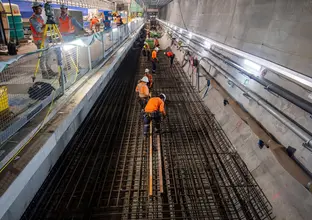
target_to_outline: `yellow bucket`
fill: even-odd
[[[7,87],[3,86],[1,86],[0,89],[0,112],[4,112],[3,111],[8,109],[9,107],[8,96]]]

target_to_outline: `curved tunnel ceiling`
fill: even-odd
[[[173,0],[137,0],[135,1],[143,7],[146,8],[160,8],[166,5],[172,1]]]

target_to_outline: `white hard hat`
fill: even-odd
[[[155,49],[158,53],[159,49],[157,46]]]
[[[162,93],[158,96],[164,100],[162,101],[166,101],[166,95]]]
[[[149,71],[150,70],[146,68],[145,71],[145,73],[148,73]]]
[[[144,76],[141,80],[142,81],[148,83],[149,82],[148,77]]]

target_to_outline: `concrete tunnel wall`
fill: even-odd
[[[312,65],[312,0],[174,0],[160,10],[160,19],[168,21],[178,26],[186,28],[191,31],[257,56],[267,59],[312,77],[311,69]]]
[[[258,138],[251,129],[233,110],[230,105],[224,106],[223,103],[224,98],[217,88],[211,87],[207,95],[203,100],[205,104],[215,116],[239,154],[242,158],[258,183],[273,206],[273,211],[278,220],[305,220],[310,219],[312,212],[312,195],[281,166],[273,155],[270,149],[264,148],[261,151],[257,145]],[[160,45],[161,49],[165,49],[171,45],[171,39],[165,34],[160,40]],[[177,61],[181,64],[184,58],[184,53],[173,46],[172,49],[176,56]],[[201,98],[205,92],[206,78],[202,77],[199,83],[201,92],[200,94]],[[227,81],[217,78],[228,92],[233,92],[231,87],[227,86]],[[192,70],[187,63],[183,68],[187,75],[191,75]],[[242,94],[237,92],[237,96],[241,99],[246,99]],[[273,125],[275,122],[270,117],[267,121]],[[196,88],[196,79],[190,79],[190,80]],[[259,111],[259,108],[253,105],[252,108]],[[312,154],[306,151],[306,154],[310,155]],[[290,135],[289,138],[294,137]],[[287,135],[282,136],[287,137]]]

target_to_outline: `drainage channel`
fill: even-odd
[[[236,152],[210,111],[204,106],[199,97],[192,87],[186,75],[177,63],[171,69],[167,60],[160,51],[160,64],[154,78],[153,96],[162,92],[167,95],[166,108],[169,116],[162,122],[162,131],[160,136],[153,135],[151,140],[153,146],[150,152],[150,138],[142,138],[143,123],[138,102],[134,91],[137,80],[143,76],[145,68],[151,66],[150,62],[144,57],[139,55],[140,50],[134,50],[126,58],[69,144],[21,219],[210,219],[273,219],[271,206],[244,163]],[[156,151],[160,144],[162,151]]]

